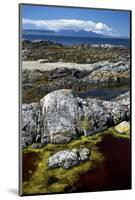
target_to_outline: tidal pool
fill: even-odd
[[[75,172],[76,174],[75,168],[68,170],[64,171],[63,169],[59,169],[48,171],[49,169],[45,167],[45,159],[42,163],[42,155],[40,159],[40,152],[32,152],[28,151],[23,154],[23,180],[26,184],[25,185],[25,193],[27,194],[31,193],[32,194],[37,193],[36,187],[38,189],[38,193],[57,193],[63,192],[67,193],[72,192],[80,192],[101,191],[110,190],[131,189],[131,148],[130,139],[127,139],[115,137],[109,133],[105,134],[103,132],[102,136],[102,140],[101,137],[98,143],[97,140],[94,144],[94,137],[91,141],[98,150],[104,158],[100,160],[100,156],[96,158],[96,162],[92,164],[93,167],[88,168],[85,172],[81,173],[81,170],[75,180],[71,180],[72,184],[68,184],[67,179],[62,180],[62,177],[64,177],[64,174],[68,174],[68,176],[72,175],[72,177],[67,177],[72,179]],[[50,147],[48,146],[46,150],[43,150],[42,154],[47,156],[47,151],[53,151],[55,147],[58,150],[58,146],[51,145]],[[83,144],[85,146],[90,145],[87,138],[87,142]],[[56,191],[54,186],[59,186],[59,189]],[[86,165],[85,167],[91,163],[91,159]],[[79,140],[78,146],[83,141]],[[95,139],[98,139],[98,133]],[[34,174],[38,172],[38,176]],[[39,162],[41,166],[39,168]],[[62,190],[59,190],[61,186]],[[81,169],[81,164],[79,168]],[[56,176],[54,175],[56,171]],[[62,147],[65,148],[65,146]],[[33,190],[30,189],[33,188]]]
[[[105,160],[101,163],[99,167],[93,170],[91,170],[84,174],[80,176],[75,189],[74,192],[98,191],[111,190],[131,189],[131,151],[130,140],[119,138],[117,138],[109,134],[104,136],[103,140],[99,144],[98,143],[99,149],[103,154],[105,156]]]
[[[81,91],[77,94],[82,98],[89,98],[87,97],[95,98],[99,98],[103,100],[110,100],[116,97],[121,94],[125,94],[124,93],[129,91],[130,90],[130,86],[128,85],[122,85],[124,86],[120,85],[122,86],[119,86],[115,87],[117,86],[105,87],[95,87],[87,88],[87,90]]]

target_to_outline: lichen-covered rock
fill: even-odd
[[[62,89],[64,90],[53,91],[55,92],[50,93],[44,97],[41,101],[43,119],[44,127],[44,135],[42,136],[42,140],[44,140],[44,136],[45,137],[49,136],[50,138],[51,143],[66,143],[70,141],[72,139],[77,137],[76,129],[75,124],[77,123],[78,119],[78,107],[77,100],[75,96],[71,90],[67,90]]]
[[[60,151],[56,153],[52,156],[48,158],[47,163],[49,168],[64,167],[62,168],[67,169],[80,164],[80,163],[85,161],[89,159],[90,152],[88,148],[84,148],[80,149],[75,149],[71,150],[67,149],[67,150]]]
[[[84,81],[92,84],[109,85],[124,83],[129,83],[130,79],[130,62],[125,62],[119,61],[121,62],[113,63],[104,63],[106,64],[98,69],[92,71],[88,76],[83,79]]]
[[[87,136],[104,130],[111,126],[116,125],[123,121],[130,121],[130,95],[131,94],[127,93],[116,98],[111,101],[107,101],[103,100],[87,98],[83,99],[79,97],[71,90],[61,89],[62,90],[55,91],[47,95],[41,100],[40,105],[35,103],[33,104],[24,104],[22,110],[23,116],[22,131],[23,145],[25,148],[25,143],[28,145],[34,143],[41,143],[42,146],[48,143],[67,143],[74,139],[78,138],[81,134]]]
[[[34,103],[30,104],[23,104],[22,107],[22,121],[21,125],[22,131],[22,135],[21,133],[22,139],[23,148],[27,147],[27,145],[31,145],[32,143],[37,141],[37,136],[39,137],[41,134],[43,130],[42,123],[42,121],[41,108],[39,103]]]
[[[86,136],[105,129],[112,125],[118,124],[120,122],[129,118],[130,117],[126,114],[129,113],[129,108],[130,102],[129,97],[126,96],[126,101],[119,102],[115,101],[105,101],[97,99],[92,99],[88,98],[86,99],[82,99],[78,97],[70,90],[66,90],[62,89],[62,90],[55,91],[45,96],[41,101],[43,119],[44,127],[44,133],[42,136],[42,140],[47,137],[49,137],[51,143],[66,143],[82,134],[86,135]]]
[[[130,123],[126,121],[124,121],[122,122],[116,126],[115,125],[115,129],[118,133],[123,134],[129,134],[130,132]]]
[[[80,160],[83,161],[88,159],[88,156],[90,153],[88,148],[82,148],[80,152],[79,151],[80,156]]]

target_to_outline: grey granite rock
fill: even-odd
[[[125,83],[129,83],[130,79],[130,62],[124,62],[120,61],[116,63],[111,63],[107,62],[99,68],[96,69],[96,68],[87,76],[83,78],[83,81],[93,84],[97,84],[96,85],[100,84],[105,85],[109,85]]]
[[[44,124],[44,133],[43,137],[49,136],[50,138],[51,143],[66,143],[73,139],[77,137],[75,124],[77,123],[78,119],[78,107],[77,100],[75,96],[71,90],[66,90],[62,89],[64,90],[53,91],[55,92],[50,93],[44,97],[41,101],[42,112]]]
[[[107,101],[103,100],[87,98],[83,99],[79,97],[71,90],[62,89],[50,93],[40,100],[40,104],[36,103],[30,104],[24,104],[22,108],[22,137],[24,142],[28,145],[36,142],[40,143],[44,145],[48,143],[67,143],[74,139],[78,138],[81,134],[86,136],[91,135],[97,132],[101,132],[111,126],[116,125],[121,122],[130,120],[130,92],[119,96],[111,101]]]
[[[52,156],[48,158],[47,163],[49,168],[64,167],[62,168],[67,169],[80,164],[81,163],[89,159],[90,152],[88,148],[83,148],[81,149],[75,149],[71,150],[67,149],[67,150],[60,151],[56,153]]]
[[[25,144],[24,146],[30,145],[34,142],[38,142],[36,141],[39,140],[39,136],[41,135],[43,129],[42,128],[42,121],[41,108],[39,104],[40,103],[33,103],[31,104],[23,104],[22,107],[22,122],[21,126],[22,130],[22,139],[24,144]]]

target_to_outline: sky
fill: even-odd
[[[78,31],[80,30],[91,31],[102,34],[117,37],[130,37],[130,12],[128,11],[122,11],[91,9],[76,8],[56,7],[43,6],[27,5],[22,5],[21,10],[22,24],[22,28],[25,29],[30,29],[51,30],[57,32],[61,30],[71,30]]]

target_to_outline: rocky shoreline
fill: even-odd
[[[44,95],[56,90],[61,89],[68,89],[72,88],[75,92],[79,92],[85,90],[86,90],[91,87],[106,87],[128,85],[130,84],[130,63],[128,62],[123,62],[121,61],[117,63],[108,63],[110,62],[98,63],[100,62],[87,66],[85,70],[85,65],[78,69],[78,64],[76,68],[75,65],[71,65],[73,68],[64,67],[58,67],[60,63],[55,63],[55,68],[53,67],[51,71],[51,65],[48,65],[49,71],[36,69],[35,69],[33,65],[33,70],[31,69],[29,70],[24,68],[22,71],[22,82],[23,102],[26,103],[31,103],[34,101],[39,101]],[[65,65],[62,62],[60,66]],[[44,63],[41,67],[46,66]],[[39,69],[41,64],[40,63],[38,67]]]
[[[81,44],[75,45],[70,45],[68,46],[57,43],[54,43],[50,41],[31,41],[23,40],[22,45],[22,59],[25,61],[37,61],[42,59],[42,62],[48,62],[52,63],[59,62],[66,62],[78,63],[87,64],[94,63],[100,61],[104,61],[108,60],[110,62],[117,62],[121,60],[123,61],[130,60],[130,49],[126,47],[122,46],[117,46],[108,44],[100,45]]]
[[[114,137],[121,138],[130,139],[130,49],[122,46],[106,45],[76,45],[66,46],[47,41],[23,41],[22,46],[22,104],[21,127],[21,142],[23,155],[34,155],[38,156],[35,172],[31,171],[32,175],[29,174],[29,181],[24,181],[23,188],[25,194],[36,193],[46,193],[74,191],[74,184],[79,178],[81,174],[86,173],[90,170],[96,168],[105,158],[99,150],[97,145],[101,142],[104,136],[109,134]],[[92,91],[93,88],[102,89],[107,88],[107,97],[111,94],[111,98],[101,98],[88,95],[84,97],[83,92]],[[114,95],[112,94],[115,86],[119,91]],[[125,87],[121,92],[120,87]]]

